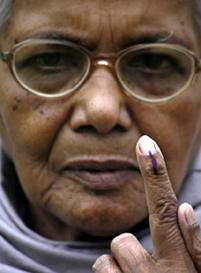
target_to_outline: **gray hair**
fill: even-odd
[[[201,34],[201,0],[196,0],[196,5],[197,11],[196,18],[200,31]]]
[[[11,9],[12,3],[16,0],[0,0],[0,30],[8,20],[11,14],[12,7]],[[201,0],[195,0],[196,8],[197,12],[196,13],[196,20],[200,30],[200,34],[201,32]]]
[[[0,0],[0,30],[8,20],[10,16],[11,12],[11,5],[13,1],[14,0]]]

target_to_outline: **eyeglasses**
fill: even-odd
[[[172,99],[178,96],[188,89],[192,83],[195,75],[201,70],[201,60],[192,52],[181,46],[170,44],[157,43],[155,44],[141,44],[130,47],[116,54],[95,54],[76,44],[66,41],[43,39],[29,39],[18,44],[9,52],[1,52],[1,57],[8,65],[16,81],[26,90],[38,96],[51,98],[63,96],[71,93],[78,89],[86,80],[97,66],[106,66],[113,70],[126,93],[137,99],[145,102],[154,103],[164,102]]]

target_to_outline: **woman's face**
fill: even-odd
[[[14,162],[23,188],[30,201],[30,217],[33,217],[33,224],[38,232],[50,238],[65,240],[73,240],[83,232],[99,236],[110,236],[129,229],[148,215],[143,183],[136,158],[135,148],[138,138],[146,133],[158,143],[164,155],[173,187],[177,193],[200,144],[201,110],[200,74],[186,93],[172,101],[160,105],[144,103],[127,96],[111,70],[103,66],[98,67],[84,84],[73,94],[61,98],[47,99],[30,94],[16,83],[6,64],[0,61],[0,131],[5,150]],[[107,54],[117,52],[140,41],[155,41],[173,32],[173,36],[169,42],[183,44],[199,56],[199,38],[195,24],[192,1],[186,0],[182,2],[174,0],[129,0],[112,1],[92,0],[80,1],[68,0],[24,1],[15,1],[13,17],[5,32],[1,34],[1,50],[10,51],[15,43],[31,38],[38,38],[60,36],[64,39],[77,42],[90,50]]]

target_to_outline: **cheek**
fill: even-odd
[[[174,190],[177,192],[188,170],[188,168],[195,156],[199,148],[201,139],[201,94],[199,87],[201,83],[199,78],[194,83],[193,87],[179,97],[166,103],[157,105],[139,104],[137,107],[133,108],[133,113],[135,122],[139,128],[142,135],[146,134],[155,140],[161,149],[167,165],[168,171]]]
[[[69,107],[58,100],[50,101],[37,97],[28,93],[24,90],[14,84],[9,85],[6,81],[1,89],[0,100],[0,111],[1,115],[0,120],[0,127],[2,139],[8,153],[15,160],[19,155],[24,156],[29,156],[36,159],[46,158],[52,143],[56,136],[58,131],[67,118]]]
[[[14,161],[19,176],[25,190],[28,193],[32,196],[40,196],[46,189],[46,188],[52,182],[46,179],[48,175],[51,177],[47,170],[48,156],[51,151],[52,146],[60,129],[67,119],[68,114],[70,107],[69,105],[59,100],[49,101],[39,98],[28,93],[17,86],[13,80],[9,79],[4,81],[1,87],[0,98],[0,129],[2,142],[5,149],[10,158]],[[30,174],[32,174],[33,180],[30,179]],[[38,194],[36,189],[38,189]]]

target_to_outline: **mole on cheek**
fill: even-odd
[[[18,107],[17,104],[14,104],[12,107],[13,111],[16,111]]]
[[[17,110],[18,109],[18,105],[20,102],[20,98],[16,97],[15,98],[15,102],[12,107],[13,111]]]

